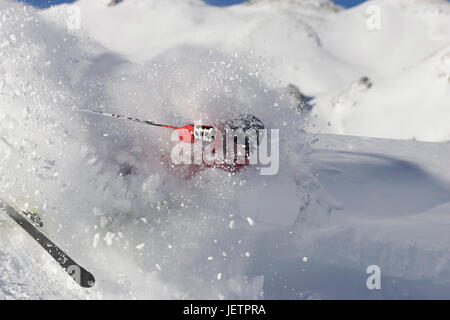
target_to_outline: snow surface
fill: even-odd
[[[104,299],[108,298],[211,299],[449,298],[450,260],[448,224],[450,204],[449,142],[450,48],[450,8],[446,1],[373,1],[345,11],[327,1],[257,1],[225,8],[211,7],[198,0],[146,1],[128,0],[114,7],[106,7],[104,1],[80,0],[75,3],[81,8],[81,30],[67,30],[67,4],[40,11],[9,0],[0,0],[0,197],[18,205],[36,207],[41,211],[47,233],[77,261],[97,276],[97,286],[88,290],[79,288],[35,243],[5,216],[0,214],[0,299]],[[245,111],[258,116],[268,128],[280,128],[280,172],[273,176],[261,176],[255,167],[233,175],[211,168],[188,180],[177,177],[165,164],[171,148],[169,131],[79,112],[80,108],[123,114],[178,125],[194,120],[214,122]],[[284,89],[292,82],[305,94],[315,97],[311,114],[298,114],[296,104]],[[367,266],[377,264],[382,270],[382,290],[367,290]],[[366,26],[368,4],[381,7],[381,30],[369,30]],[[335,133],[372,137],[352,137]]]
[[[78,0],[81,11],[81,33],[85,33],[109,49],[133,61],[144,62],[176,46],[185,44],[255,55],[264,65],[263,77],[274,86],[285,86],[290,83],[297,85],[304,94],[317,97],[314,115],[317,119],[309,129],[320,132],[387,138],[408,139],[414,138],[425,141],[445,141],[450,139],[449,113],[450,37],[450,5],[449,1],[409,0],[383,0],[369,1],[346,11],[326,0],[263,0],[222,8],[207,5],[202,0],[144,1],[125,1],[119,6],[106,9],[102,1]],[[57,6],[44,15],[64,26],[68,16],[66,6]],[[372,6],[378,7],[380,22],[379,29],[370,29],[370,12]],[[358,86],[358,79],[368,77],[372,84],[371,88]]]

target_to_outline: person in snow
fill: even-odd
[[[189,125],[176,130],[172,138],[177,141],[177,145],[173,148],[169,165],[169,172],[178,176],[189,179],[208,168],[217,168],[230,173],[234,173],[243,168],[250,165],[250,158],[257,150],[264,125],[260,119],[253,115],[245,113],[233,118],[224,123],[212,126],[200,124]]]
[[[166,163],[170,173],[187,179],[191,178],[206,168],[218,168],[230,173],[234,173],[242,168],[251,164],[251,160],[255,160],[257,149],[263,137],[263,133],[264,126],[261,120],[252,114],[244,113],[232,118],[225,122],[216,125],[196,124],[191,124],[180,127],[110,113],[80,109],[79,111],[131,121],[147,125],[168,128],[174,130],[172,136],[172,141],[177,142],[170,155],[164,155],[161,157],[162,163]],[[124,164],[124,169],[120,171],[122,175],[128,175],[134,172],[132,168],[128,168]]]

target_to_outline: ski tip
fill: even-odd
[[[68,274],[72,277],[72,279],[82,287],[85,288],[92,288],[95,284],[95,279],[93,275],[89,272],[80,266],[76,264],[72,265],[70,265],[66,270]]]
[[[82,271],[79,283],[80,286],[84,288],[92,288],[95,284],[96,283],[95,278],[91,273],[82,268]]]
[[[80,285],[85,288],[92,288],[94,286],[96,281],[95,280],[94,276],[90,273],[86,271],[86,275],[84,279],[81,281]]]

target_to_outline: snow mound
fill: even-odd
[[[450,46],[447,46],[413,66],[404,69],[393,76],[388,78],[372,80],[365,79],[355,82],[337,94],[330,94],[317,99],[320,117],[327,115],[325,119],[331,123],[330,128],[323,131],[354,135],[367,135],[377,137],[407,139],[416,139],[424,141],[450,141],[450,133],[448,129],[448,120],[450,116],[450,110],[448,104],[450,100]]]

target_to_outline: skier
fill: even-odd
[[[250,156],[255,152],[260,142],[261,132],[264,128],[262,121],[252,114],[244,113],[232,118],[225,122],[216,125],[196,124],[190,124],[180,127],[157,123],[151,121],[128,117],[115,114],[79,109],[80,111],[102,115],[136,122],[148,125],[169,128],[175,130],[178,143],[187,144],[186,148],[191,148],[191,145],[202,143],[207,144],[202,146],[202,156],[206,153],[213,155],[225,149],[227,158],[222,160],[211,162],[207,161],[202,157],[200,163],[197,161],[186,163],[176,163],[167,155],[162,155],[162,162],[167,164],[169,172],[173,174],[187,179],[191,178],[206,168],[218,168],[226,171],[230,173],[234,173],[240,169],[249,165]],[[233,143],[226,142],[231,136]],[[234,150],[226,150],[227,146],[232,149]]]
[[[262,121],[252,114],[243,113],[223,123],[212,126],[206,125],[196,125],[188,126],[178,129],[178,135],[180,142],[189,144],[202,143],[202,156],[201,163],[194,161],[187,164],[175,164],[164,156],[166,163],[169,163],[169,172],[178,176],[189,179],[208,168],[217,168],[230,173],[234,173],[250,164],[249,158],[256,150],[260,142],[258,136],[264,128]],[[223,158],[211,162],[204,158],[205,154],[209,153],[214,155],[222,150],[224,151]],[[230,138],[234,141],[231,143],[225,141]],[[233,150],[226,150],[231,147]]]

